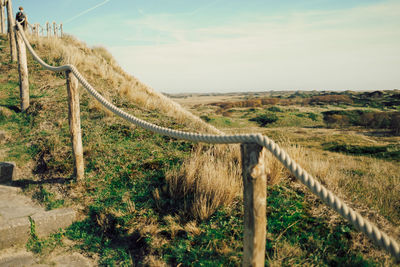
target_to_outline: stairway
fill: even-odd
[[[0,185],[0,249],[3,249],[17,245],[26,243],[30,236],[31,228],[31,223],[30,218],[35,224],[36,232],[40,238],[56,231],[60,228],[69,227],[75,219],[75,211],[69,208],[57,209],[49,211],[45,211],[44,208],[36,204],[29,198],[21,194],[22,193],[20,188]]]
[[[76,217],[76,212],[72,209],[68,208],[64,208],[47,211],[42,207],[35,203],[28,197],[22,194],[22,190],[17,187],[0,185],[0,267],[17,266],[92,266],[91,261],[78,253],[67,252],[52,255],[44,260],[37,255],[30,252],[26,251],[25,245],[31,235],[31,223],[33,222],[35,226],[35,231],[38,237],[44,237],[62,228],[66,228],[73,223]],[[5,173],[4,168],[0,168],[0,176]]]

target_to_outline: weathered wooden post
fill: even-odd
[[[39,26],[41,26],[37,23],[35,24],[36,30],[36,36],[38,39],[39,35],[39,29],[40,31]]]
[[[57,23],[53,22],[53,33],[54,37],[57,37],[57,33],[56,24]]]
[[[48,39],[50,36],[50,27],[49,22],[46,22],[47,37]]]
[[[73,153],[75,166],[74,170],[76,179],[77,181],[81,181],[84,177],[84,171],[83,152],[81,132],[80,113],[79,95],[78,86],[78,82],[76,78],[70,70],[66,71],[67,87],[68,94],[69,116],[69,123]]]
[[[23,31],[23,27],[21,26],[18,27],[16,24],[15,29],[15,35],[17,51],[18,64],[19,80],[20,87],[21,111],[24,111],[29,107],[30,103],[29,86],[28,69],[27,64],[26,47],[24,42],[21,36],[20,35],[19,31]]]
[[[257,144],[249,143],[241,144],[242,170],[244,192],[243,190],[244,208],[244,227],[243,260],[242,267],[254,266],[264,266],[265,262],[266,227],[266,189],[267,187],[266,180],[265,159],[266,149]]]
[[[63,35],[63,25],[61,22],[60,27],[60,36],[62,39]]]
[[[4,9],[5,5],[5,4],[3,0],[0,0],[0,32],[1,34],[5,34],[6,33],[5,24],[5,12],[4,14],[5,7]]]
[[[15,26],[12,8],[12,5],[11,0],[6,0],[7,10],[7,17],[8,27],[9,39],[10,47],[11,61],[13,62],[17,61],[16,48],[16,43],[14,31],[14,26]]]

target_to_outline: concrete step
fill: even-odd
[[[36,233],[39,237],[43,237],[51,233],[55,232],[60,228],[65,228],[72,224],[76,217],[76,213],[73,209],[67,208],[58,209],[47,211],[42,207],[34,203],[31,199],[26,196],[22,195],[21,189],[15,187],[0,185],[0,249],[3,249],[26,243],[30,237],[31,229],[31,225],[30,218],[35,224]]]
[[[25,251],[21,249],[9,249],[7,250],[0,251],[0,267],[13,267],[17,266],[42,267],[56,266],[61,267],[68,267],[72,266],[87,267],[94,266],[96,265],[94,261],[85,257],[77,252],[73,252],[53,253],[47,257],[43,258],[30,252]]]

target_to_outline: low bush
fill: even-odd
[[[310,112],[308,113],[307,113],[309,118],[313,121],[317,121],[318,119],[318,115],[314,113]]]
[[[268,112],[267,113],[259,115],[256,117],[249,119],[250,121],[254,121],[258,123],[261,127],[265,127],[268,124],[278,121],[278,118],[274,113]]]
[[[312,96],[309,103],[312,104],[352,104],[353,102],[349,96],[347,95],[322,95],[318,96]]]
[[[284,111],[280,108],[276,106],[271,106],[273,107],[270,107],[266,110],[273,112],[282,112]]]
[[[390,127],[390,128],[393,132],[396,135],[400,135],[400,112],[395,113],[392,117]]]
[[[359,155],[370,156],[378,158],[388,159],[395,160],[400,160],[400,148],[395,146],[364,146],[352,145],[335,142],[331,142],[323,144],[324,149],[330,151],[334,152],[338,152],[355,155]]]
[[[380,112],[364,110],[331,110],[322,113],[324,122],[329,126],[339,125],[340,126],[348,125],[359,126],[363,126],[367,128],[376,129],[388,129],[392,130],[394,134],[400,134],[400,112]]]

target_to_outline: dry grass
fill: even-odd
[[[125,97],[129,99],[134,103],[145,108],[157,110],[161,111],[164,115],[172,117],[176,119],[180,122],[199,132],[218,134],[222,132],[210,125],[205,123],[199,118],[183,108],[177,103],[162,94],[157,92],[134,77],[126,73],[117,63],[106,49],[102,47],[89,48],[83,43],[69,36],[62,39],[52,38],[32,38],[31,41],[41,56],[49,63],[55,65],[72,64],[76,66],[80,72],[84,74],[85,78],[107,99],[113,99],[113,94],[118,93],[120,97]],[[94,108],[100,109],[99,104],[93,104]]]
[[[73,64],[102,95],[113,102],[120,97],[128,99],[133,103],[143,108],[157,110],[164,116],[172,117],[179,123],[186,125],[186,129],[198,132],[217,134],[223,134],[219,130],[184,109],[178,104],[162,94],[145,85],[135,78],[129,75],[121,69],[108,51],[102,47],[89,48],[83,43],[68,35],[65,39],[47,38],[32,38],[35,47],[46,61],[53,65]],[[238,150],[232,148],[227,151],[217,146],[210,146],[208,151],[200,144],[194,151],[193,155],[185,161],[180,170],[169,173],[167,179],[170,185],[170,191],[174,196],[178,191],[180,196],[186,199],[185,206],[196,219],[207,219],[220,205],[229,205],[233,199],[241,192],[240,169]],[[102,112],[109,114],[97,101],[89,101],[89,109],[97,113]],[[159,196],[158,192],[154,192],[155,201]],[[192,201],[188,202],[190,197],[194,197]]]
[[[2,107],[0,107],[0,116],[5,118],[7,119],[11,117],[12,113],[9,109]]]
[[[178,200],[184,200],[184,210],[193,215],[194,218],[201,220],[208,218],[217,208],[223,205],[228,205],[238,196],[241,191],[240,160],[237,147],[233,146],[213,146],[209,148],[198,146],[193,152],[190,158],[186,159],[179,170],[172,170],[166,175],[170,196]]]
[[[283,242],[278,243],[278,246],[274,248],[274,253],[272,257],[267,259],[268,263],[268,266],[274,267],[285,266],[313,266],[309,263],[303,262],[298,262],[298,259],[303,257],[306,253],[301,250],[302,249],[295,245],[293,245],[285,241],[281,241]]]
[[[396,239],[400,239],[400,177],[396,163],[367,157],[356,157],[328,152],[323,152],[316,150],[310,150],[300,146],[290,145],[290,141],[285,141],[284,148],[297,163],[330,190],[332,191],[348,204],[374,223],[387,233],[391,233]],[[293,178],[295,177],[286,170],[280,176]],[[313,213],[318,214],[317,210]]]
[[[204,220],[214,213],[217,208],[221,206],[229,206],[236,197],[241,198],[242,194],[241,159],[238,145],[220,145],[207,148],[198,146],[193,152],[190,158],[186,159],[179,170],[172,170],[167,173],[166,177],[169,188],[169,193],[171,197],[184,202],[184,210],[198,220]],[[267,183],[271,186],[280,182],[283,177],[287,177],[284,167],[271,153],[266,153],[265,156],[267,176]]]
[[[149,256],[146,256],[143,262],[144,266],[155,267],[161,267],[168,266],[163,260],[156,256],[152,255],[147,255]]]
[[[66,39],[42,38],[35,41],[38,49],[44,54],[46,59],[51,63],[60,65],[68,63],[76,65],[81,72],[95,85],[100,85],[98,80],[106,81],[106,85],[116,89],[113,91],[103,87],[96,87],[107,99],[115,99],[115,93],[131,100],[136,104],[145,108],[158,110],[197,131],[220,134],[221,132],[185,110],[173,101],[143,84],[135,78],[125,73],[118,65],[107,50],[101,47],[89,48],[84,44],[68,36]],[[400,184],[396,166],[389,162],[367,158],[357,160],[352,157],[329,153],[311,152],[299,146],[291,146],[287,140],[283,140],[285,147],[293,158],[304,168],[331,190],[351,201],[358,201],[383,210],[384,214],[389,214],[400,209],[399,188]],[[229,205],[234,198],[241,195],[240,161],[238,149],[227,149],[219,148],[227,146],[212,146],[207,148],[199,146],[194,149],[192,156],[185,161],[180,169],[171,171],[167,175],[167,179],[171,196],[184,199],[184,208],[195,218],[201,220],[207,218],[221,205]],[[269,155],[267,160],[268,164],[268,184],[275,184],[282,178],[290,176],[284,168],[273,156]],[[101,106],[94,101],[89,104],[93,110],[102,110]],[[395,216],[394,221],[399,223],[399,218]],[[362,170],[361,176],[356,173]],[[387,178],[382,180],[382,174]],[[331,164],[333,160],[337,164]]]

